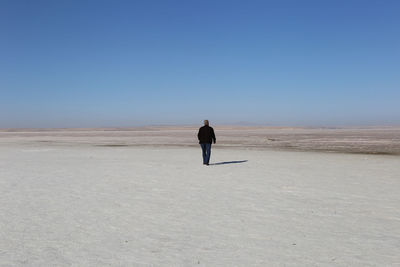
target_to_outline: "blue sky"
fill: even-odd
[[[319,1],[233,1],[167,1],[101,1],[34,1],[0,0],[0,128],[17,127],[104,127],[161,124],[201,124],[202,119],[209,119],[212,124],[228,124],[246,122],[269,125],[322,126],[363,125],[400,125],[400,1]]]

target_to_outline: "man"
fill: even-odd
[[[216,139],[213,128],[209,126],[209,122],[208,120],[204,120],[204,126],[199,129],[198,136],[199,143],[202,149],[203,163],[205,165],[209,165],[209,163],[211,152],[211,145],[213,141],[214,145],[216,143]]]

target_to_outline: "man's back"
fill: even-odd
[[[205,125],[199,129],[198,135],[199,143],[202,144],[216,142],[216,139],[215,134],[213,128],[207,125]]]

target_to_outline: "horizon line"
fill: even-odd
[[[150,124],[146,125],[120,126],[105,126],[83,127],[0,127],[0,131],[21,131],[25,130],[29,131],[38,130],[42,131],[51,130],[124,130],[146,128],[156,128],[185,127],[201,127],[202,124]],[[221,124],[217,123],[210,126],[215,127],[244,127],[242,128],[251,127],[273,128],[280,129],[294,128],[301,129],[319,129],[340,129],[363,128],[395,128],[400,127],[400,124],[382,125],[377,124],[371,125],[356,125],[358,124],[350,125],[287,125],[283,125],[253,124],[241,124],[237,123],[227,124],[225,123]]]

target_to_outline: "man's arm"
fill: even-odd
[[[216,143],[216,139],[215,134],[213,129],[212,127],[211,132],[214,145]]]

